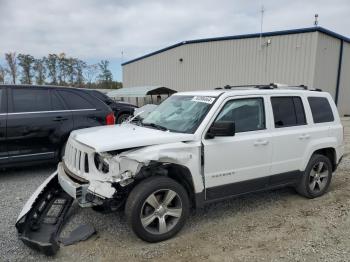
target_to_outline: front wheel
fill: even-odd
[[[331,161],[327,157],[323,155],[315,154],[311,158],[299,183],[297,187],[297,191],[302,195],[308,198],[313,198],[318,197],[324,194],[327,190],[330,184],[332,177],[332,166]]]
[[[145,241],[150,242],[159,242],[171,238],[179,232],[185,223],[189,213],[189,200],[186,190],[178,183],[174,180],[167,177],[161,177],[152,177],[144,180],[133,189],[127,200],[125,208],[125,213],[129,224],[136,235]]]

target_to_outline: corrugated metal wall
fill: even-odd
[[[344,41],[343,48],[343,53],[342,62],[341,73],[339,89],[338,101],[338,105],[339,111],[342,116],[346,114],[350,116],[350,44],[345,42]]]
[[[254,38],[200,43],[184,45],[123,66],[123,83],[125,87],[145,85],[163,85],[180,91],[208,89],[226,85],[268,83],[272,82],[292,84],[302,84],[311,85],[313,81],[313,67],[316,53],[317,37],[316,33],[304,33],[300,34],[266,37],[262,39],[263,47],[259,48],[260,38]],[[269,38],[271,42],[268,46],[266,43]],[[183,62],[178,61],[182,58]]]
[[[315,88],[319,88],[330,93],[334,99],[335,97],[337,78],[338,66],[339,62],[340,48],[341,40],[327,35],[322,33],[316,32],[318,35],[318,42],[316,54],[315,67],[315,71],[313,85]]]
[[[125,87],[149,85],[163,85],[178,91],[212,89],[219,86],[230,85],[267,83],[304,84],[311,87],[316,87],[328,92],[335,98],[341,40],[320,32],[305,33],[266,37],[261,40],[263,45],[260,49],[260,38],[251,38],[186,44],[142,59],[123,66],[123,83]],[[350,113],[350,44],[344,41],[342,68],[341,74],[338,106],[342,115]],[[271,44],[266,44],[269,39]]]

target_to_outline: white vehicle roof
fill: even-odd
[[[321,92],[321,90],[311,90],[298,87],[289,87],[262,89],[251,87],[241,87],[237,88],[233,87],[230,89],[219,89],[211,90],[193,91],[181,92],[174,94],[177,95],[204,96],[208,96],[217,97],[222,94],[226,97],[227,96],[231,96],[254,95],[273,94],[290,95],[297,95],[308,94],[314,96],[327,96],[328,93],[324,92]]]

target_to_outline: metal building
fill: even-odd
[[[123,87],[147,86],[165,86],[178,91],[209,89],[227,85],[281,83],[295,85],[303,84],[312,87],[319,88],[330,93],[335,100],[342,115],[350,115],[350,39],[346,37],[321,27],[314,27],[301,29],[271,32],[260,34],[252,34],[204,39],[185,41],[123,63]]]

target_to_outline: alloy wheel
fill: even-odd
[[[148,196],[144,202],[142,207],[140,216],[142,225],[145,230],[153,234],[164,234],[172,230],[179,221],[181,217],[182,213],[182,204],[181,200],[179,196],[175,191],[168,189],[163,189],[154,192]]]
[[[309,181],[309,187],[312,192],[317,193],[321,191],[326,187],[329,177],[329,171],[327,166],[325,162],[320,161],[315,164],[312,168],[310,172]]]

